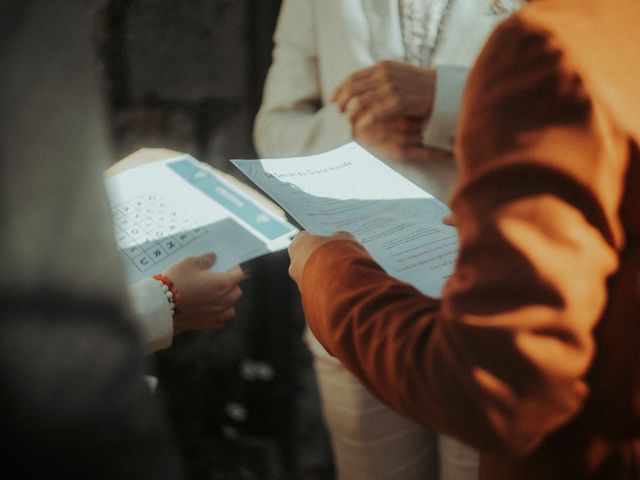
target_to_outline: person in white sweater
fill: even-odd
[[[497,23],[521,6],[521,0],[283,0],[274,39],[273,61],[267,76],[261,105],[254,124],[254,141],[258,154],[263,158],[304,155],[325,151],[355,140],[397,170],[441,200],[446,202],[456,174],[453,150],[457,118],[467,74],[486,39]],[[308,329],[304,336],[313,355],[325,420],[330,433],[338,475],[342,479],[421,479],[461,480],[477,478],[478,460],[476,452],[449,437],[428,432],[385,406],[318,343]]]

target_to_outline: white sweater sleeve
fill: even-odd
[[[146,347],[149,352],[153,352],[170,346],[172,342],[173,332],[173,320],[168,301],[161,283],[151,278],[147,278],[129,287],[129,293],[132,307],[140,328]]]
[[[282,5],[275,34],[275,45],[273,53],[273,61],[266,79],[262,103],[256,118],[254,129],[254,141],[256,149],[261,157],[293,156],[316,153],[336,147],[351,140],[351,128],[346,116],[342,115],[334,104],[324,105],[320,82],[316,32],[316,22],[314,9],[309,0],[285,0]]]
[[[469,68],[456,66],[442,65],[437,68],[434,108],[432,114],[426,123],[423,133],[423,141],[425,145],[445,150],[452,151],[455,139],[455,133],[462,99],[462,95],[468,74]]]

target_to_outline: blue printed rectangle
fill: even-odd
[[[293,231],[288,226],[257,205],[245,196],[222,181],[213,173],[199,167],[187,158],[166,164],[173,171],[194,187],[228,210],[268,239],[274,240]]]

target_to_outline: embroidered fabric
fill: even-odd
[[[506,15],[514,12],[526,4],[526,0],[490,0],[487,9],[487,14],[492,15]]]
[[[451,0],[399,0],[401,27],[406,56],[406,61],[412,65],[422,67],[430,66],[436,49],[440,34]]]

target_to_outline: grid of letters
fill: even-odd
[[[148,270],[171,254],[177,251],[207,231],[205,228],[193,228],[193,222],[158,193],[150,192],[116,206],[112,209],[117,243],[120,248],[139,271],[143,272]]]

